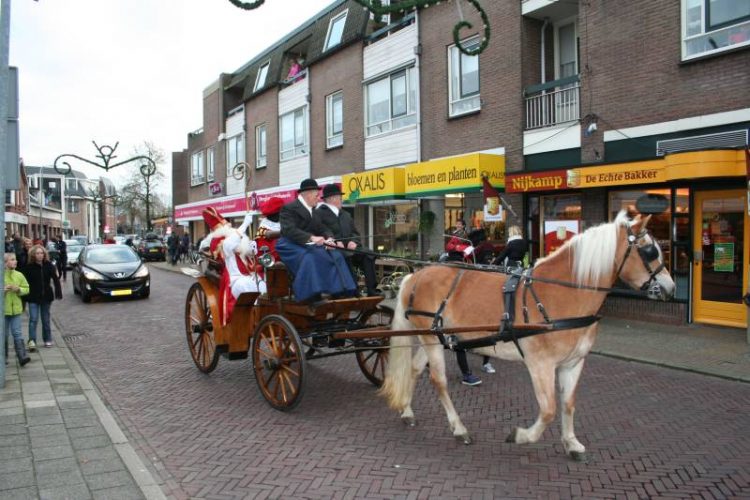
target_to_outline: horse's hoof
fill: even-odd
[[[416,419],[413,417],[402,417],[401,419],[404,424],[410,427],[415,427],[417,424]]]
[[[455,438],[459,441],[466,445],[471,445],[473,441],[468,433],[461,435],[456,435]]]
[[[569,453],[569,457],[573,460],[577,462],[584,463],[586,464],[589,463],[589,457],[587,453],[585,452],[572,451],[570,452]]]
[[[517,429],[514,429],[506,438],[505,442],[508,443],[516,443],[516,439]]]

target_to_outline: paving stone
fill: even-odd
[[[69,445],[59,445],[57,446],[53,446],[37,448],[33,448],[33,456],[35,461],[46,460],[69,457],[73,457],[74,455],[73,448]]]
[[[80,463],[97,460],[103,460],[120,459],[119,455],[113,445],[108,447],[84,449],[82,450],[76,450],[75,454]]]
[[[31,457],[19,458],[15,458],[11,459],[5,458],[0,452],[0,456],[4,457],[0,459],[0,473],[7,473],[21,471],[33,471],[33,463]]]
[[[97,448],[104,447],[112,445],[112,441],[108,435],[98,435],[98,436],[75,438],[71,439],[73,447],[77,450],[92,448]]]
[[[77,418],[92,417],[97,418],[96,414],[93,409],[89,408],[78,408],[76,409],[63,409],[62,412],[63,416],[66,421]]]
[[[52,391],[51,383],[45,381],[35,382],[30,382],[24,381],[22,387],[24,395],[29,394],[48,393]]]
[[[19,407],[23,407],[23,401],[21,397],[17,397],[19,398],[15,398],[5,401],[0,401],[0,409],[3,409]]]
[[[35,486],[35,481],[34,472],[26,470],[24,471],[19,471],[8,473],[4,473],[0,474],[0,489],[6,490],[10,490],[24,487]]]
[[[20,424],[2,424],[0,427],[0,440],[4,436],[20,434],[25,434],[29,431],[26,425]]]
[[[41,401],[54,401],[55,397],[54,393],[50,392],[44,392],[46,393],[28,394],[24,394],[24,400],[25,404],[30,402]]]
[[[0,500],[36,500],[39,498],[36,487],[28,487],[24,488],[9,490],[0,489]]]
[[[92,492],[94,500],[110,500],[114,499],[121,500],[139,500],[145,498],[138,487],[133,486],[131,487],[118,487],[93,491]]]
[[[29,408],[31,407],[26,406],[26,413],[27,417],[32,417],[54,415],[61,415],[60,411],[57,407],[56,400],[51,400],[52,405],[47,406],[35,407]]]
[[[32,456],[31,446],[25,445],[23,446],[14,446],[4,447],[0,448],[0,452],[1,456],[5,459],[12,459],[30,457]]]
[[[24,413],[24,408],[22,407],[14,406],[16,407],[6,408],[0,409],[0,416],[6,416],[23,415]]]
[[[60,424],[51,424],[49,425],[42,425],[36,426],[29,430],[33,436],[53,435],[57,435],[64,434],[66,430],[64,425]]]
[[[37,474],[51,474],[76,470],[80,467],[75,457],[68,457],[66,458],[62,458],[37,461],[35,463],[35,469]]]
[[[37,473],[36,477],[38,482],[38,488],[41,490],[46,489],[50,489],[54,487],[80,484],[84,483],[83,477],[78,469],[71,470],[60,472],[55,472]]]
[[[126,471],[126,467],[120,458],[113,459],[93,460],[80,463],[80,469],[84,476],[86,476],[108,472]]]
[[[0,426],[4,425],[13,424],[26,424],[26,418],[24,414],[22,409],[20,414],[4,415],[0,415]],[[15,411],[15,409],[6,409],[6,411],[11,410]]]
[[[40,489],[40,500],[86,500],[92,498],[91,494],[84,482],[79,484],[59,486],[54,488],[44,489]],[[118,500],[115,496],[109,500]]]
[[[0,449],[5,447],[16,446],[29,445],[29,441],[28,437],[24,434],[18,434],[14,435],[6,436],[0,438]],[[2,454],[0,451],[0,457]]]
[[[87,402],[88,400],[84,394],[80,394],[78,395],[70,395],[58,396],[57,399],[59,403],[83,402]]]
[[[92,426],[86,427],[69,428],[67,433],[70,438],[75,438],[92,437],[102,435],[107,433],[104,428],[101,424]]]
[[[48,400],[32,401],[27,401],[24,405],[26,409],[36,409],[40,408],[53,407],[57,410],[57,403],[53,398]]]
[[[32,433],[31,436],[31,443],[34,448],[40,448],[54,446],[70,445],[70,440],[67,434],[64,433],[48,435],[39,435]]]
[[[30,427],[47,425],[54,424],[59,424],[63,423],[62,415],[58,414],[53,415],[40,415],[36,416],[32,415],[27,417],[27,422]]]
[[[89,487],[92,491],[121,486],[136,486],[130,474],[126,471],[116,471],[114,472],[110,472],[88,475],[86,477],[86,481]]]
[[[68,429],[80,427],[88,427],[95,426],[99,424],[99,419],[96,417],[80,417],[78,418],[72,418],[65,420],[65,425]]]

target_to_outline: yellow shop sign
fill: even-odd
[[[344,200],[350,203],[354,203],[358,201],[375,201],[380,200],[404,198],[404,170],[400,167],[394,167],[349,174],[342,176],[342,188]]]
[[[606,186],[664,182],[666,180],[663,160],[651,160],[617,165],[598,167],[588,167],[571,169],[567,170],[567,187],[572,188],[584,188]]]
[[[420,195],[431,195],[480,189],[482,185],[482,177],[487,176],[491,184],[497,188],[505,188],[505,156],[476,153],[467,155],[436,160],[408,165],[404,167],[405,177],[405,189],[407,197],[414,197]]]

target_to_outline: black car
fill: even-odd
[[[160,239],[143,239],[138,246],[138,255],[145,261],[157,260],[160,261],[166,261],[166,248]]]
[[[136,296],[144,298],[148,297],[150,293],[150,275],[147,267],[132,248],[125,245],[97,245],[88,245],[81,253],[72,271],[72,278],[73,290],[75,294],[80,294],[83,302],[90,302],[93,295],[110,297],[125,296]]]

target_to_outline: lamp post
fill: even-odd
[[[461,6],[461,0],[456,0],[456,6],[460,20],[453,28],[453,34],[454,42],[461,52],[470,56],[478,55],[487,47],[490,37],[490,25],[488,17],[478,0],[463,0],[476,9],[482,20],[483,26],[483,37],[480,45],[474,48],[467,48],[462,41],[461,29],[473,29],[473,24],[465,20]],[[405,12],[421,8],[425,8],[445,2],[445,0],[405,0],[394,3],[384,4],[382,0],[353,0],[372,13],[376,22],[380,22],[381,18],[385,15]],[[266,0],[254,0],[250,1],[236,0],[228,0],[235,6],[244,10],[253,10],[263,5]]]
[[[146,191],[145,195],[146,213],[146,231],[148,232],[152,231],[150,215],[150,200],[151,182],[151,178],[156,172],[156,164],[151,160],[150,163],[144,164],[140,166],[140,172],[144,179]]]

